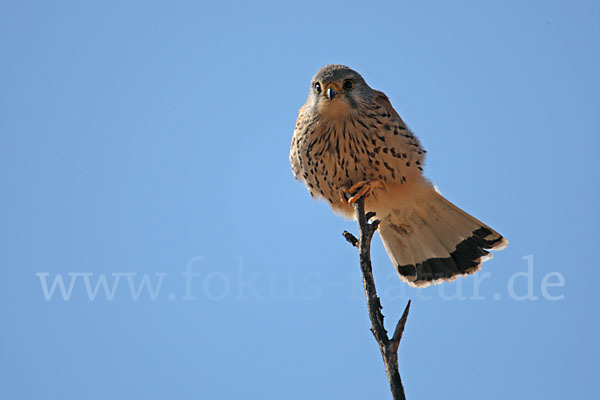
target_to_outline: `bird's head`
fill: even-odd
[[[345,66],[339,65],[326,65],[320,69],[312,79],[307,102],[313,112],[317,112],[321,115],[328,118],[344,118],[353,112],[357,111],[360,105],[372,99],[374,91],[367,84],[359,73]]]

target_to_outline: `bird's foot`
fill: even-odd
[[[348,188],[344,188],[343,191],[346,200],[348,204],[352,205],[362,197],[366,197],[371,193],[373,189],[378,188],[382,188],[383,186],[381,182],[377,180],[373,180],[371,181],[361,181]]]

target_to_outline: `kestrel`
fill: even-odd
[[[366,211],[372,211],[380,221],[378,231],[388,254],[402,280],[415,287],[424,287],[476,272],[491,255],[487,250],[501,250],[509,243],[497,232],[445,199],[422,173],[426,151],[392,106],[387,96],[382,92],[372,89],[358,73],[343,65],[327,65],[319,70],[312,80],[306,102],[299,111],[291,146],[290,160],[295,177],[305,183],[313,197],[325,199],[335,212],[354,219],[353,203],[360,197],[364,197]]]

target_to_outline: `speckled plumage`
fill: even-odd
[[[407,127],[384,93],[371,89],[358,73],[347,67],[339,65],[328,65],[319,70],[312,80],[307,100],[299,112],[290,152],[290,160],[294,176],[306,184],[313,197],[326,199],[334,211],[353,218],[353,209],[344,197],[344,190],[362,181],[373,183],[371,193],[364,199],[367,211],[374,211],[381,222],[379,231],[387,251],[401,277],[411,285],[420,287],[453,279],[457,276],[472,273],[480,268],[480,263],[489,257],[488,249],[500,249],[508,243],[498,233],[453,205],[441,196],[423,175],[425,152],[419,141]]]

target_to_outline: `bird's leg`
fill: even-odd
[[[376,179],[371,181],[361,181],[355,184],[348,188],[343,188],[344,195],[346,196],[346,200],[348,204],[352,205],[362,197],[369,195],[373,189],[383,187],[382,183]]]

